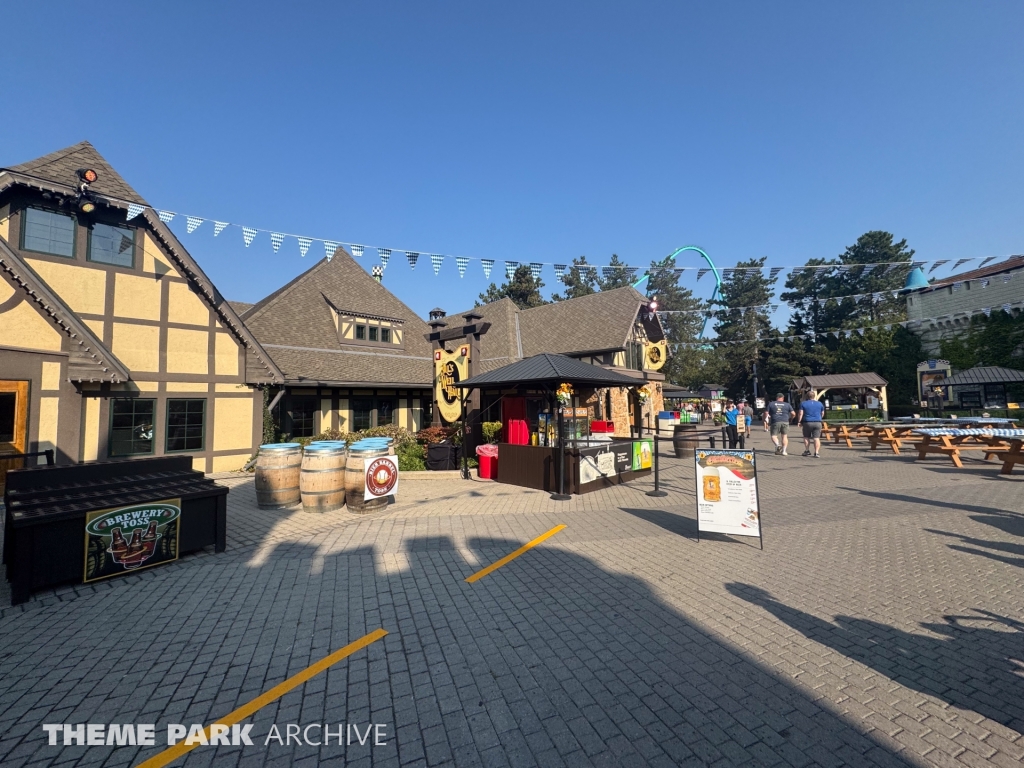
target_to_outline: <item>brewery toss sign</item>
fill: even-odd
[[[399,470],[396,456],[387,455],[368,460],[365,472],[365,483],[364,500],[373,500],[397,494],[399,478]]]
[[[712,532],[761,538],[761,519],[754,452],[750,450],[733,450],[697,449],[695,453],[698,532]]]
[[[182,500],[175,498],[90,512],[86,515],[85,560],[83,579],[86,583],[127,573],[178,559],[179,526]]]

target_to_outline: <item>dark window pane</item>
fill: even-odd
[[[366,336],[366,327],[361,325],[356,325],[356,340],[365,340]]]
[[[381,341],[385,343],[391,343],[391,333],[390,329],[381,329]]]
[[[25,210],[23,246],[25,249],[59,256],[72,257],[74,252],[75,221],[69,216],[53,212],[29,208]]]
[[[369,341],[378,341],[378,327],[369,327]]]
[[[110,456],[121,456],[153,453],[153,445],[155,400],[120,399],[111,401],[111,417]]]
[[[204,447],[204,431],[205,399],[174,399],[168,401],[167,444],[167,451],[201,451]]]
[[[89,253],[88,257],[90,261],[132,268],[134,261],[134,230],[98,223],[93,226],[90,235]]]
[[[377,402],[377,426],[389,425],[394,423],[396,407],[396,401],[392,398],[379,398]]]
[[[372,398],[354,398],[352,401],[352,431],[357,431],[370,428],[373,408],[373,402]]]
[[[15,439],[14,432],[15,427],[16,395],[14,392],[4,392],[0,394],[0,443],[13,443]]]
[[[290,433],[292,437],[313,437],[316,433],[316,413],[318,409],[318,400],[314,397],[302,397],[294,396],[290,398],[287,414],[290,425]]]

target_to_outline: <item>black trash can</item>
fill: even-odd
[[[459,468],[459,459],[460,455],[459,446],[449,441],[443,441],[443,442],[431,444],[427,446],[427,453],[426,466],[428,470],[436,471],[455,470]]]

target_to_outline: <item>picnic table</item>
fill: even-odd
[[[983,450],[985,460],[1002,455],[1003,463],[1000,474],[1010,474],[1015,463],[1024,463],[1022,448],[1024,444],[1024,429],[940,428],[919,428],[914,431],[923,437],[917,447],[919,459],[924,459],[930,454],[939,454],[948,455],[956,467],[963,468],[960,456],[962,450]]]
[[[889,445],[895,455],[900,455],[900,450],[903,442],[915,442],[921,439],[913,436],[914,432],[921,428],[913,424],[874,423],[864,425],[866,429],[872,451],[882,444]]]
[[[837,444],[842,441],[846,442],[847,447],[853,447],[852,440],[859,437],[864,437],[870,435],[872,431],[871,427],[878,425],[880,422],[839,422],[837,426],[833,426],[830,431],[834,440]]]

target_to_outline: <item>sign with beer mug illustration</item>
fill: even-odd
[[[698,531],[714,532],[745,536],[761,537],[760,516],[754,451],[732,450],[698,449],[695,453],[697,493]]]
[[[89,582],[120,575],[178,559],[179,526],[182,502],[177,498],[88,512],[86,516],[85,559],[83,582]]]

